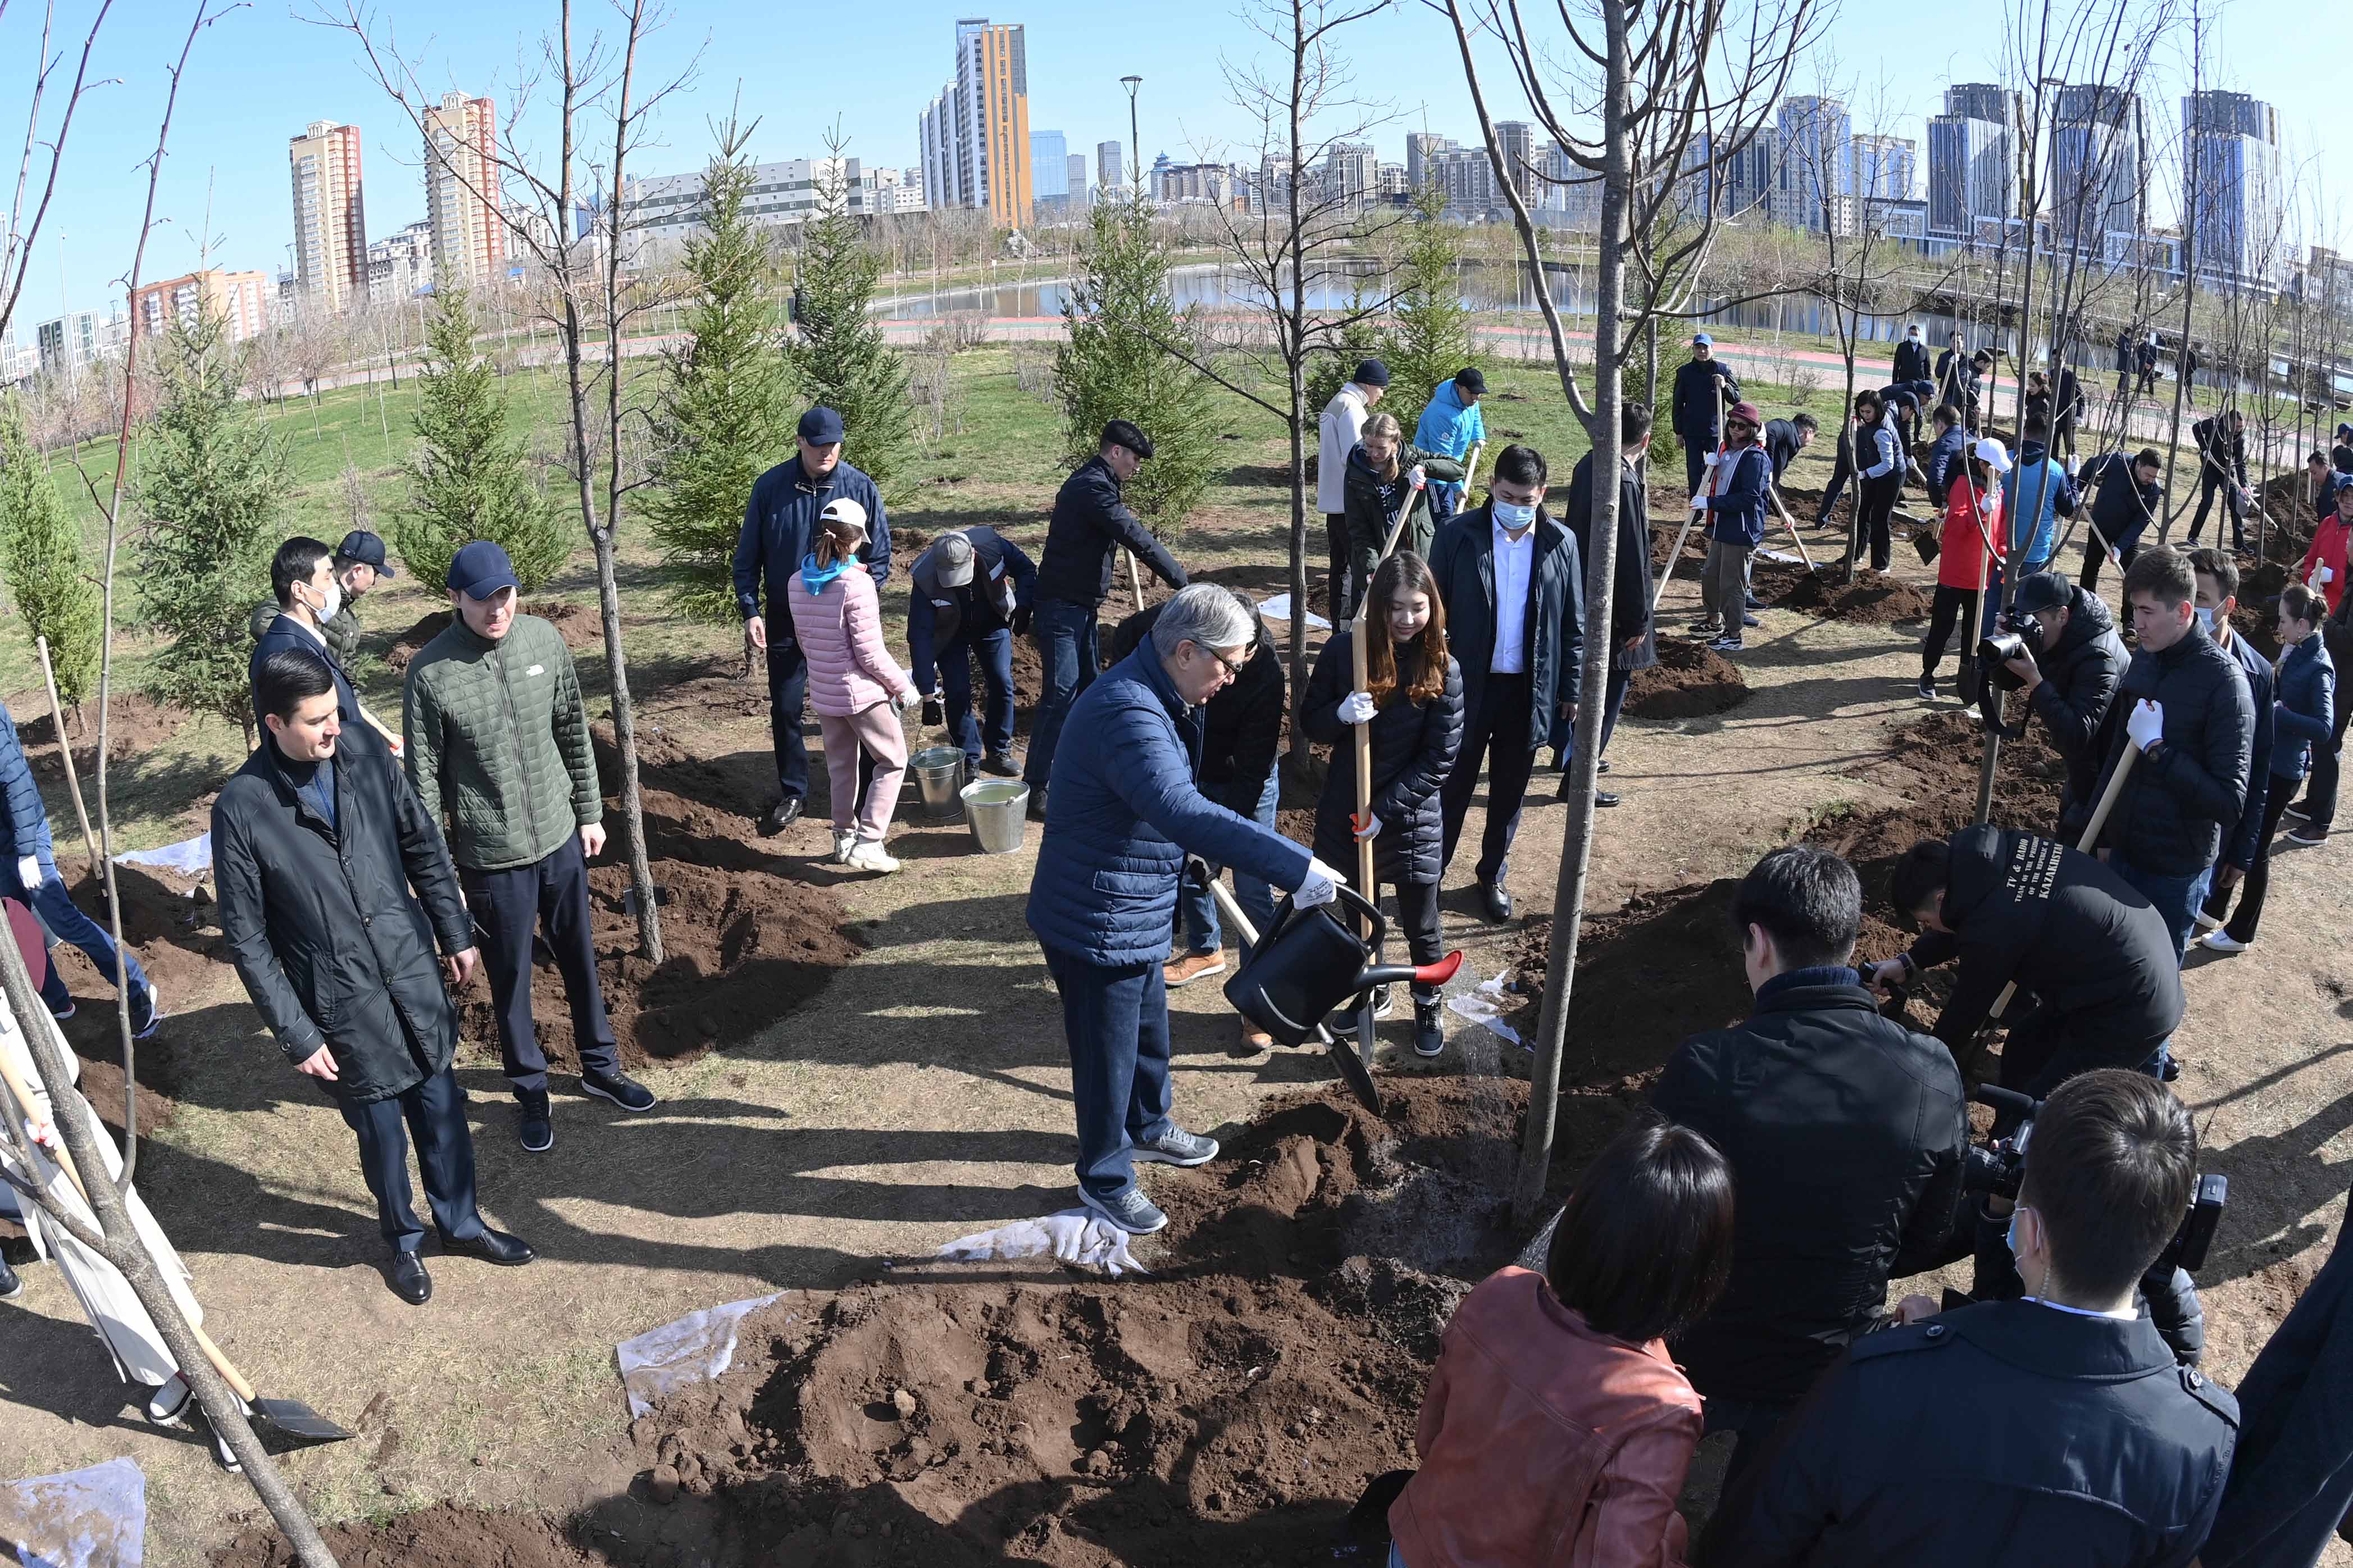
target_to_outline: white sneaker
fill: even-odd
[[[2200,944],[2208,950],[2222,953],[2236,953],[2243,952],[2250,944],[2231,937],[2225,930],[2218,929],[2200,939]]]
[[[881,840],[857,839],[844,855],[842,863],[850,868],[880,874],[891,874],[901,868],[901,862],[887,853]]]
[[[829,863],[838,864],[846,863],[849,853],[857,839],[854,828],[846,830],[838,827],[832,830],[833,847],[828,859]]]

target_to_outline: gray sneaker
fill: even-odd
[[[1148,1142],[1137,1142],[1133,1148],[1132,1158],[1137,1161],[1157,1162],[1189,1167],[1200,1165],[1217,1158],[1220,1145],[1213,1139],[1187,1131],[1173,1124],[1161,1136]]]
[[[1134,1185],[1124,1192],[1109,1198],[1102,1198],[1082,1189],[1082,1199],[1085,1207],[1119,1229],[1133,1235],[1145,1235],[1158,1231],[1167,1224],[1167,1216]]]

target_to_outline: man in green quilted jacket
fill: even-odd
[[[521,1142],[526,1152],[545,1152],[553,1144],[546,1058],[537,1037],[531,1004],[533,935],[543,934],[564,980],[585,1092],[641,1112],[657,1103],[654,1095],[622,1071],[596,974],[586,861],[605,847],[601,798],[584,698],[569,650],[550,622],[517,612],[518,584],[507,553],[493,542],[473,541],[455,553],[448,578],[454,622],[417,654],[407,673],[404,721],[407,773],[431,817],[448,824],[448,840],[480,943],[497,1018],[503,1065],[521,1108]]]

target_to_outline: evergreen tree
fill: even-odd
[[[806,403],[831,407],[841,416],[845,428],[842,458],[871,477],[888,503],[901,496],[913,446],[914,416],[906,366],[869,312],[881,263],[863,244],[858,221],[849,215],[839,145],[834,144],[828,173],[818,180],[819,216],[807,226],[794,297],[797,331],[784,342],[785,362]]]
[[[1149,212],[1137,203],[1103,203],[1093,208],[1083,273],[1067,293],[1063,310],[1069,332],[1055,356],[1055,388],[1064,414],[1064,460],[1072,467],[1097,455],[1102,426],[1112,418],[1127,418],[1143,429],[1155,445],[1155,456],[1124,489],[1124,500],[1158,536],[1172,539],[1210,481],[1219,443],[1210,383],[1166,345],[1193,342],[1191,313],[1176,311],[1168,281],[1168,251],[1153,237]]]
[[[0,565],[30,637],[47,638],[61,701],[75,707],[96,693],[100,649],[102,596],[85,567],[82,539],[58,496],[47,465],[27,432],[21,400],[13,393],[0,399]]]
[[[1434,190],[1423,191],[1403,254],[1393,324],[1384,342],[1383,358],[1393,375],[1383,406],[1396,415],[1409,440],[1434,390],[1472,362],[1472,313],[1462,303],[1459,274],[1460,248],[1457,232],[1442,221],[1443,197]]]
[[[685,245],[685,268],[697,285],[687,320],[690,343],[666,353],[665,384],[654,411],[656,457],[646,510],[663,552],[674,604],[692,618],[733,622],[738,616],[731,566],[746,498],[757,475],[792,449],[793,412],[785,366],[776,351],[777,312],[768,292],[774,271],[766,247],[745,209],[756,175],[742,152],[744,137],[731,121],[702,178],[700,233]],[[854,444],[860,433],[854,424],[848,434]]]
[[[284,447],[240,398],[242,359],[226,342],[222,321],[206,310],[192,324],[174,322],[162,345],[158,402],[149,427],[134,499],[150,525],[137,577],[146,621],[168,639],[169,647],[153,664],[149,688],[159,700],[238,721],[251,739],[248,622],[256,601],[269,594],[269,558],[286,532],[281,511],[290,479]]]
[[[543,586],[565,563],[571,548],[568,529],[532,474],[522,436],[509,434],[506,403],[495,385],[495,367],[475,352],[476,320],[463,289],[440,294],[427,330],[426,359],[418,376],[421,402],[414,424],[420,445],[407,468],[412,506],[391,525],[392,539],[406,565],[429,588],[440,589],[456,550],[473,539],[492,541],[505,548],[525,595]]]

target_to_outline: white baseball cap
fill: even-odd
[[[828,501],[820,513],[820,521],[839,521],[852,524],[863,531],[869,531],[867,515],[861,503],[846,497]]]
[[[2012,466],[2009,453],[2000,441],[1988,436],[1978,442],[1973,455],[1996,473],[2007,473]]]

